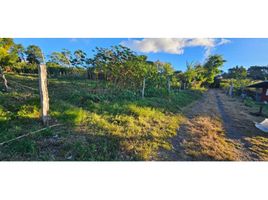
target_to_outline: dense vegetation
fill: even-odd
[[[267,105],[263,104],[260,101],[260,94],[263,90],[261,89],[250,88],[246,87],[257,82],[266,81],[268,77],[268,66],[252,66],[247,69],[245,67],[241,66],[236,66],[234,67],[229,69],[228,72],[222,74],[220,86],[228,93],[229,90],[231,85],[233,85],[233,90],[232,95],[241,98],[246,106],[254,108],[256,111],[256,113],[259,109],[261,103],[263,108],[263,114],[268,117],[268,109]]]
[[[107,48],[101,48],[97,47],[94,51],[94,56],[90,59],[85,52],[81,50],[71,51],[64,49],[60,52],[53,52],[45,58],[39,46],[31,45],[24,47],[20,44],[15,44],[11,38],[2,38],[0,41],[0,71],[2,75],[4,72],[25,73],[37,74],[38,70],[38,65],[43,62],[47,64],[49,76],[54,77],[70,76],[77,77],[86,77],[93,80],[103,80],[113,84],[120,88],[130,90],[136,93],[140,93],[142,97],[151,95],[155,93],[165,95],[173,90],[192,88],[204,88],[212,85],[214,81],[214,77],[220,73],[220,68],[225,61],[220,55],[213,55],[209,57],[203,65],[199,64],[188,64],[186,72],[175,71],[171,64],[158,61],[154,62],[148,60],[146,56],[137,54],[128,48],[120,45]],[[4,90],[8,90],[8,84]]]
[[[251,83],[255,83],[254,82],[267,80],[268,76],[268,66],[252,66],[247,69],[245,67],[241,66],[236,66],[227,70],[229,71],[222,74],[223,81],[224,80],[228,80],[229,82],[233,82],[234,85],[236,89],[240,90],[240,95],[242,91],[242,89],[246,89],[244,88]],[[225,85],[223,84],[222,86],[224,87]],[[239,90],[238,93],[239,95]]]
[[[130,91],[126,90],[119,90],[106,82],[89,80],[82,78],[49,78],[50,105],[50,114],[54,123],[60,123],[62,125],[11,143],[1,147],[0,160],[150,160],[157,157],[157,152],[160,148],[171,149],[168,139],[176,134],[176,130],[183,119],[182,112],[182,108],[195,100],[199,98],[200,94],[190,91],[183,91],[163,97],[149,97],[142,99]],[[10,81],[11,91],[7,93],[0,93],[0,122],[1,126],[0,133],[0,142],[10,139],[28,132],[40,129],[42,126],[39,119],[39,109],[38,80],[36,75],[20,75],[8,74],[7,77]],[[93,93],[89,92],[92,90],[96,91]]]

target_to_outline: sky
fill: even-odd
[[[22,44],[26,47],[31,44],[39,46],[42,50],[47,58],[48,60],[48,55],[55,51],[60,51],[64,48],[73,51],[81,49],[87,53],[88,57],[93,57],[94,53],[92,50],[96,47],[108,47],[121,44],[130,48],[138,54],[148,55],[148,60],[153,61],[159,60],[163,62],[169,62],[177,70],[185,71],[187,62],[199,63],[203,63],[209,55],[218,54],[222,55],[226,61],[222,69],[226,71],[230,68],[236,66],[243,66],[247,68],[254,65],[268,65],[268,38],[15,38],[14,42]]]

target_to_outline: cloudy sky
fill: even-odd
[[[185,70],[186,66],[186,62],[204,62],[207,56],[213,54],[221,54],[227,62],[225,64],[223,70],[228,70],[228,68],[240,65],[247,67],[254,65],[268,65],[268,39],[230,38],[219,38],[215,39],[211,38],[195,38],[191,39],[185,38],[149,38],[139,39],[135,38],[131,39],[127,38],[33,38],[16,38],[14,42],[20,43],[26,46],[33,44],[40,46],[45,54],[47,55],[54,51],[59,51],[64,48],[71,50],[81,49],[85,51],[90,58],[95,54],[91,51],[96,47],[109,47],[112,45],[116,45],[120,44],[130,48],[139,54],[143,54],[147,55],[149,60],[154,61],[159,60],[171,63],[176,70]]]

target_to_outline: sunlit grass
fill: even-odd
[[[89,120],[90,125],[93,129],[97,129],[101,132],[106,134],[110,134],[121,139],[122,140],[121,144],[124,150],[125,150],[142,160],[148,160],[153,158],[157,153],[157,151],[160,147],[165,148],[170,148],[170,144],[167,143],[167,139],[175,135],[180,122],[182,118],[180,115],[163,114],[163,113],[154,109],[147,107],[144,108],[130,104],[129,107],[129,114],[111,115],[101,115],[94,113]]]
[[[9,120],[9,113],[4,110],[3,106],[0,105],[0,122],[3,122]]]
[[[40,109],[35,105],[23,105],[23,107],[22,105],[17,113],[17,116],[22,118],[37,119],[40,117]]]
[[[156,156],[157,152],[160,147],[170,149],[170,145],[167,141],[167,139],[175,135],[180,122],[183,117],[179,114],[164,113],[155,108],[138,106],[132,103],[124,102],[121,107],[115,106],[112,103],[110,106],[98,104],[100,106],[95,106],[95,112],[81,108],[70,106],[65,109],[66,105],[58,105],[64,107],[62,112],[54,112],[53,116],[68,123],[75,125],[78,131],[79,126],[83,126],[83,133],[85,134],[102,135],[111,136],[119,140],[120,148],[135,157],[135,159],[148,160]],[[123,106],[124,111],[120,110]]]
[[[250,150],[254,152],[259,158],[259,159],[263,160],[268,161],[268,138],[260,136],[256,136],[254,137],[248,137],[244,139],[248,142],[248,143]]]
[[[175,135],[180,124],[183,119],[181,112],[182,108],[200,97],[200,93],[187,91],[174,94],[165,97],[149,97],[142,99],[134,93],[130,91],[117,91],[112,87],[102,82],[91,81],[84,79],[54,79],[49,79],[50,115],[53,120],[64,125],[56,130],[52,130],[50,135],[41,134],[37,136],[32,136],[10,144],[4,148],[0,154],[0,159],[27,160],[143,160],[148,160],[157,159],[157,154],[160,148],[172,149],[168,139]],[[38,93],[36,91],[14,85],[13,83],[13,90],[9,93],[1,94],[0,121],[2,127],[0,131],[0,142],[42,127],[39,120],[40,112]],[[37,77],[33,76],[9,75],[12,80],[33,88],[38,88]],[[91,94],[90,88],[110,88],[111,92],[106,94]],[[53,139],[54,136],[59,139]],[[52,139],[53,143],[49,142]]]

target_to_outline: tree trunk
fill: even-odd
[[[8,84],[6,83],[8,83],[6,78],[5,77],[5,76],[2,70],[0,68],[0,77],[3,81],[6,93],[9,89]]]
[[[145,86],[146,79],[144,77],[143,81],[142,94],[142,98],[144,98]]]
[[[47,85],[47,72],[46,65],[44,64],[40,64],[38,69],[39,73],[39,90],[40,94],[41,108],[41,115],[42,121],[44,125],[48,125],[49,119],[48,113],[49,111],[49,101]]]

